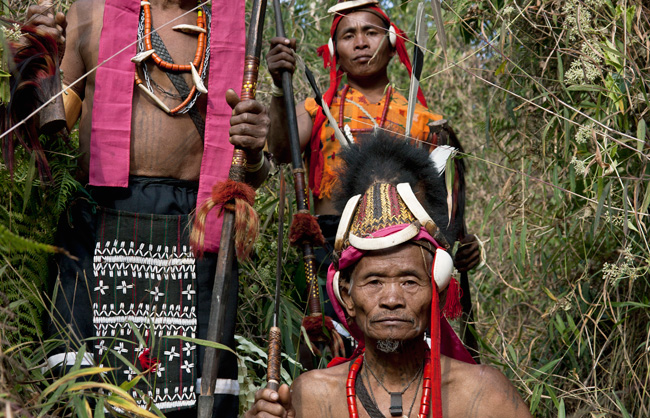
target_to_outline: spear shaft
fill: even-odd
[[[225,309],[227,305],[226,299],[231,281],[238,279],[231,277],[232,267],[235,258],[234,231],[235,216],[234,209],[223,208],[223,224],[214,282],[207,336],[207,340],[214,342],[220,342],[223,336]],[[251,18],[246,43],[243,80],[240,97],[242,101],[255,99],[262,42],[262,35],[266,6],[266,0],[254,0],[251,11]],[[212,347],[206,347],[205,351],[201,387],[198,406],[198,418],[208,418],[212,416],[214,400],[214,389],[218,371],[218,362],[220,351]],[[228,179],[243,183],[245,176],[246,154],[240,147],[235,147]]]
[[[275,391],[278,391],[281,381],[281,331],[279,327],[280,294],[282,270],[282,260],[284,216],[284,211],[286,196],[284,174],[283,170],[280,170],[280,188],[278,214],[278,229],[277,248],[276,271],[276,283],[275,292],[273,321],[272,326],[269,331],[269,341],[267,371],[267,387]]]
[[[442,14],[441,7],[442,0],[433,0],[431,1],[434,19],[436,26],[437,30],[437,34],[443,53],[445,60],[445,64],[447,61],[447,48],[446,35],[444,27],[444,22],[442,18]]]
[[[307,184],[305,180],[305,171],[303,166],[295,105],[292,82],[292,74],[287,71],[282,71],[282,85],[288,125],[291,156],[292,171],[294,179],[298,213],[309,213],[307,199],[308,197]],[[315,259],[311,243],[303,243],[302,246],[308,294],[308,307],[310,316],[321,316],[321,310],[319,290],[318,282],[316,276]],[[276,27],[276,35],[279,37],[286,37],[282,17],[279,0],[273,0],[274,11]]]
[[[412,127],[414,112],[417,100],[417,95],[420,84],[419,82],[422,70],[424,57],[422,48],[426,47],[427,35],[426,26],[424,20],[424,3],[419,3],[417,8],[416,19],[416,30],[414,40],[414,49],[412,71],[410,82],[406,121],[405,135],[410,136]],[[419,141],[416,146],[420,147]]]

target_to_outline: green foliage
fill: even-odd
[[[642,203],[648,191],[648,148],[644,138],[648,105],[647,61],[648,9],[639,2],[571,1],[457,3],[448,13],[456,16],[452,29],[462,31],[464,43],[451,44],[466,56],[481,47],[486,53],[475,65],[457,62],[449,74],[432,80],[447,97],[460,97],[467,105],[452,120],[461,135],[467,155],[470,228],[489,238],[487,265],[472,276],[478,301],[478,335],[494,349],[486,352],[483,358],[504,365],[510,378],[519,383],[535,416],[585,416],[640,416],[648,413],[649,399],[635,395],[647,387],[647,308],[648,274],[647,209]]]
[[[42,180],[37,177],[33,158],[26,158],[19,149],[16,169],[12,177],[4,167],[0,173],[0,182],[3,191],[0,197],[0,256],[3,262],[0,271],[0,292],[7,296],[10,304],[21,300],[16,310],[17,320],[21,327],[21,332],[13,334],[8,340],[13,344],[32,340],[41,334],[42,330],[41,316],[44,305],[42,291],[47,288],[49,272],[48,266],[50,253],[61,251],[52,246],[56,223],[66,201],[79,185],[69,172],[76,166],[73,155],[69,155],[71,142],[56,138],[51,145],[50,157],[52,174],[52,180]]]
[[[250,409],[255,399],[255,392],[264,387],[266,383],[266,375],[259,376],[257,372],[262,371],[266,373],[268,357],[265,348],[261,347],[241,336],[237,335],[235,337],[238,344],[236,350],[238,353],[238,367],[239,371],[238,376],[240,387],[240,413],[243,415],[246,411]],[[292,358],[284,352],[281,355],[285,364],[289,365],[298,370],[303,370],[302,365]],[[293,383],[293,378],[287,369],[282,366],[281,371],[282,382],[290,385]]]
[[[486,264],[471,275],[483,361],[497,365],[514,381],[536,416],[646,416],[650,410],[647,332],[649,247],[647,223],[650,200],[647,135],[648,115],[650,11],[642,1],[577,0],[565,1],[464,0],[442,3],[448,44],[446,61],[442,53],[431,16],[422,86],[432,110],[442,114],[455,128],[466,151],[469,229],[485,239]],[[285,18],[287,33],[298,39],[298,54],[313,69],[324,91],[329,80],[314,49],[327,41],[330,22],[324,11],[331,5],[298,0],[287,4]],[[412,37],[417,2],[381,2],[394,21]],[[409,77],[395,59],[390,68],[391,82],[406,95]],[[311,94],[299,71],[293,81],[298,100]],[[260,97],[266,99],[264,86],[271,80],[265,75]],[[267,29],[267,37],[274,36],[274,29]]]
[[[648,121],[650,11],[644,1],[582,0],[484,0],[479,2],[462,0],[442,3],[448,46],[445,59],[436,37],[437,29],[431,21],[421,84],[432,110],[443,115],[454,127],[466,151],[469,232],[478,233],[485,242],[486,264],[470,275],[483,361],[497,366],[515,383],[536,417],[647,416],[650,412],[648,323],[650,312],[648,221],[650,202]],[[35,174],[31,156],[18,153],[14,178],[0,170],[0,257],[0,295],[4,301],[1,317],[3,375],[15,376],[0,389],[17,415],[41,396],[40,386],[23,383],[46,380],[37,374],[44,355],[39,343],[41,298],[48,272],[46,266],[56,220],[78,185],[74,180],[74,142],[48,144],[53,180],[45,185]],[[288,201],[284,222],[285,236],[295,203],[289,174],[286,169],[275,175],[258,191],[256,205],[261,216],[262,232],[251,261],[240,266],[240,307],[238,312],[243,398],[262,385],[265,374],[264,346],[273,307],[279,174],[287,177]],[[315,73],[323,91],[329,78],[314,50],[327,41],[330,22],[324,11],[335,2],[294,1],[282,3],[286,33],[298,39],[298,54]],[[282,363],[291,380],[300,371],[295,362],[302,315],[304,282],[299,252],[284,242],[280,323],[286,360]],[[68,396],[79,388],[73,380],[47,394],[61,396],[66,406],[45,413],[54,416],[69,414],[103,416],[103,399],[88,413],[85,396]],[[382,2],[392,19],[411,36],[414,30],[415,2]],[[402,94],[408,94],[408,76],[400,64],[391,63],[391,81]],[[262,67],[257,98],[266,103],[270,101],[270,76]],[[298,101],[312,95],[299,70],[293,80]],[[272,8],[268,10],[264,39],[275,36]],[[9,10],[24,11],[26,2],[16,1]]]
[[[240,264],[240,303],[238,311],[238,333],[260,347],[266,346],[267,334],[272,322],[276,276],[276,264],[278,248],[278,212],[280,175],[285,176],[286,184],[286,193],[285,210],[283,222],[284,236],[282,251],[281,297],[279,302],[279,326],[281,330],[283,353],[292,359],[297,359],[297,347],[301,336],[300,329],[304,311],[298,306],[306,306],[300,301],[304,294],[304,275],[302,263],[297,262],[301,257],[297,249],[289,245],[288,239],[289,227],[295,208],[295,198],[290,171],[286,167],[277,169],[258,192],[255,205],[259,213],[261,226],[260,235],[255,246],[255,253],[249,262]],[[300,371],[293,362],[288,362],[285,367],[291,371],[292,379]],[[262,379],[266,369],[258,369],[254,372]]]

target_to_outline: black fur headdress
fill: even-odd
[[[365,193],[374,183],[383,182],[395,185],[408,182],[411,186],[424,208],[441,230],[449,242],[454,242],[456,235],[455,226],[449,224],[444,176],[440,175],[426,150],[409,144],[402,136],[396,136],[380,131],[375,133],[362,136],[352,145],[341,152],[340,157],[344,162],[339,174],[339,186],[334,196],[334,201],[337,211],[342,212],[348,200],[356,195]]]

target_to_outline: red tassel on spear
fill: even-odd
[[[342,339],[334,329],[331,319],[322,314],[318,281],[316,275],[315,259],[313,253],[313,245],[323,245],[325,241],[319,226],[314,216],[310,214],[308,207],[308,196],[305,179],[305,171],[303,167],[293,93],[291,72],[283,71],[282,76],[282,85],[288,122],[291,157],[298,211],[294,216],[290,230],[290,241],[292,245],[301,247],[303,251],[305,271],[305,276],[307,280],[308,302],[309,315],[303,319],[302,324],[312,342],[327,342],[335,354],[342,346]],[[280,37],[286,37],[282,20],[279,0],[273,0],[276,25],[276,35]]]
[[[211,199],[198,209],[190,241],[200,253],[205,232],[205,220],[208,212],[220,204],[223,215],[223,224],[212,295],[211,308],[206,339],[218,343],[223,333],[226,302],[230,281],[238,279],[231,277],[233,259],[236,246],[239,259],[248,257],[254,241],[259,222],[256,214],[252,206],[255,193],[252,188],[244,183],[246,162],[246,155],[242,149],[235,147],[228,180],[213,187]],[[240,97],[242,101],[255,99],[259,64],[262,44],[262,35],[266,4],[265,0],[254,0],[251,10],[250,23],[247,36],[244,63],[243,83]],[[219,350],[213,347],[205,347],[202,376],[197,417],[207,418],[212,416],[214,400],[214,391],[218,370],[218,362]]]

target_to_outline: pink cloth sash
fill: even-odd
[[[98,186],[128,187],[132,106],[135,64],[129,60],[135,55],[140,4],[138,0],[106,0],[99,49],[98,63],[102,64],[97,70],[92,123],[90,153],[90,184]],[[199,182],[198,205],[209,198],[213,184],[227,179],[234,147],[229,142],[230,119],[232,112],[225,100],[225,91],[230,88],[238,88],[242,85],[245,42],[244,0],[213,0],[211,31],[210,72],[208,82],[208,99],[205,129],[205,141]],[[218,250],[221,232],[221,217],[217,216],[218,210],[213,210],[208,217],[206,226],[205,251],[214,252]]]

